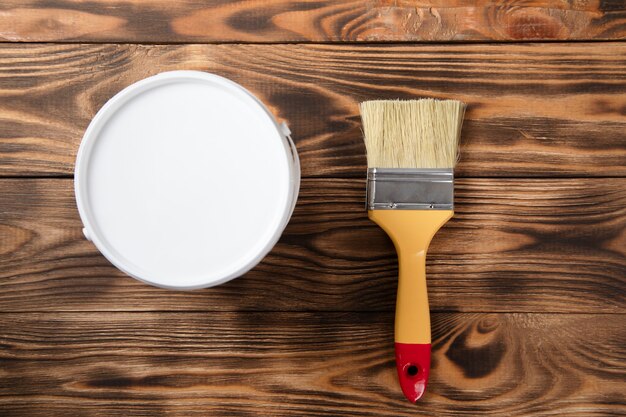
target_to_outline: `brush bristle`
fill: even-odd
[[[452,100],[418,99],[420,100],[381,100],[367,101],[360,104],[360,109],[363,125],[367,155],[368,168],[454,168],[458,159],[459,140],[464,113],[466,105],[460,101]]]

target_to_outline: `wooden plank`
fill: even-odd
[[[375,98],[406,98],[419,96],[454,97],[470,103],[462,138],[462,158],[456,176],[523,176],[626,176],[626,109],[626,44],[560,44],[432,46],[232,45],[2,45],[0,52],[0,175],[71,175],[76,152],[83,133],[94,114],[110,97],[131,83],[161,71],[180,69],[205,70],[229,77],[248,88],[265,102],[277,116],[290,124],[301,156],[304,176],[330,176],[361,177],[365,169],[365,154],[357,105],[359,101]]]
[[[208,415],[235,416],[269,415],[276,416],[415,416],[501,415],[516,416],[539,415],[596,416],[622,415],[626,408],[623,394],[626,389],[626,315],[465,314],[447,313],[433,315],[433,364],[429,389],[423,400],[414,406],[404,400],[397,386],[393,356],[392,314],[316,313],[222,313],[210,315],[195,313],[112,313],[0,314],[0,356],[0,408],[5,416],[82,415],[99,416],[127,415],[174,416]]]
[[[72,181],[64,179],[50,180],[0,179],[0,311],[169,310],[315,310],[338,311],[393,311],[397,276],[395,252],[385,233],[367,219],[364,207],[364,180],[305,179],[293,218],[281,240],[265,260],[244,277],[212,289],[190,292],[175,292],[153,288],[125,276],[106,261],[92,244],[83,238],[74,200]],[[456,215],[436,236],[430,248],[427,267],[431,307],[433,311],[568,312],[624,312],[626,305],[626,179],[563,179],[559,180],[463,179],[456,182]]]
[[[472,2],[453,0],[429,2],[411,0],[341,1],[290,1],[286,0],[226,2],[220,1],[112,0],[96,0],[85,2],[58,0],[4,0],[0,7],[0,39],[7,41],[26,41],[185,42],[255,42],[432,41],[606,40],[624,39],[626,35],[626,6],[620,1],[569,2],[556,0],[503,3],[491,0]]]

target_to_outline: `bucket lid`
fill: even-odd
[[[195,71],[172,71],[147,78],[124,89],[103,106],[86,130],[78,153],[75,170],[75,191],[78,207],[86,235],[110,262],[129,275],[157,286],[176,289],[192,289],[216,285],[241,275],[257,264],[272,248],[280,236],[291,214],[297,193],[299,173],[285,132],[262,103],[240,85],[216,75]]]

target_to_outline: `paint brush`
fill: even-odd
[[[415,100],[379,100],[362,102],[360,108],[363,125],[368,164],[367,183],[367,206],[369,218],[385,230],[394,243],[398,255],[399,273],[395,322],[395,349],[396,363],[400,384],[405,397],[413,403],[421,398],[426,388],[430,369],[431,341],[430,319],[425,272],[425,260],[428,247],[433,236],[453,216],[453,170],[458,158],[459,140],[465,107],[462,102],[454,100],[419,99]]]

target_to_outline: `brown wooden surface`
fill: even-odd
[[[476,314],[440,313],[433,316],[433,370],[429,394],[417,405],[409,405],[395,387],[391,313],[212,313],[113,313],[1,314],[0,325],[4,329],[0,357],[4,366],[0,376],[0,408],[8,415],[48,416],[54,415],[91,416],[163,415],[276,416],[310,415],[319,416],[450,416],[461,415],[525,416],[532,415],[591,416],[623,415],[626,316],[582,314]]]
[[[173,292],[150,287],[128,278],[108,263],[82,235],[82,226],[75,206],[72,181],[67,179],[0,179],[0,237],[4,242],[0,260],[0,308],[4,311],[65,311],[110,310],[133,311],[246,310],[393,311],[397,271],[394,247],[382,230],[368,220],[364,208],[364,180],[304,179],[299,201],[291,221],[280,242],[262,263],[242,278],[210,290],[193,292]],[[429,294],[433,311],[530,312],[626,312],[626,178],[594,179],[556,180],[498,179],[461,179],[455,184],[456,215],[436,236],[430,248],[428,260]]]
[[[622,0],[594,1],[523,1],[503,2],[491,0],[472,1],[444,0],[430,2],[417,0],[321,1],[240,1],[94,0],[87,2],[60,0],[4,0],[0,5],[0,39],[7,41],[72,41],[171,42],[265,42],[418,41],[493,41],[624,39],[626,35],[626,7]]]
[[[375,98],[428,96],[460,98],[470,104],[463,132],[461,161],[456,171],[458,177],[493,176],[515,177],[594,176],[626,176],[626,154],[624,134],[626,125],[626,43],[578,44],[567,44],[394,46],[280,45],[5,45],[0,51],[0,175],[71,175],[76,152],[83,133],[94,114],[110,97],[129,84],[158,72],[176,69],[197,69],[218,73],[241,83],[268,104],[277,116],[290,124],[301,157],[304,176],[363,177],[365,170],[365,152],[357,106],[359,101]]]
[[[0,416],[478,416],[619,416],[626,414],[626,45],[626,4],[622,1],[362,1],[323,1],[7,0],[0,2]],[[244,277],[213,289],[176,293],[140,284],[113,268],[83,236],[73,194],[73,162],[82,134],[96,111],[121,88],[150,75],[173,69],[198,69],[226,76],[246,86],[292,127],[303,165],[303,181],[296,211],[283,237],[266,259]],[[365,217],[365,153],[356,103],[369,98],[410,98],[418,96],[462,99],[469,103],[455,188],[456,216],[433,239],[427,264],[433,321],[434,359],[430,386],[422,402],[414,406],[403,400],[395,376],[392,335],[396,276],[395,253],[386,235]]]

